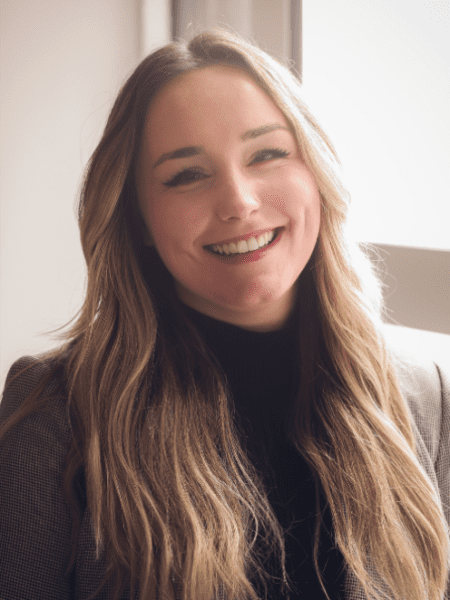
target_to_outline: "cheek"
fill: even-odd
[[[293,175],[291,179],[292,186],[296,188],[298,193],[304,200],[308,204],[313,205],[319,196],[319,191],[315,180],[309,171],[304,167]]]
[[[146,226],[150,233],[153,242],[158,249],[164,246],[169,237],[170,231],[170,220],[167,214],[151,199],[144,199],[140,201],[140,209]]]
[[[167,246],[168,242],[178,250],[190,251],[197,243],[211,218],[208,207],[211,203],[194,201],[190,197],[189,201],[169,201],[161,202],[159,207],[152,208],[152,220],[159,228],[158,235],[163,243]]]
[[[306,210],[315,216],[320,217],[321,203],[321,199],[319,190],[314,178],[310,172],[306,170],[301,173],[296,179],[296,183],[299,195]]]
[[[176,257],[189,251],[196,237],[196,232],[198,225],[194,217],[180,208],[180,207],[161,204],[158,208],[152,206],[152,210],[148,213],[154,240],[157,247],[163,255],[169,259]]]
[[[168,211],[163,209],[153,209],[149,213],[149,218],[155,241],[157,246],[166,248],[170,246],[174,237],[176,238],[177,224],[173,219]]]
[[[321,222],[321,196],[315,181],[312,177],[298,177],[292,189],[291,198],[291,207],[292,215],[297,221],[307,238],[311,240],[311,243],[315,243],[319,234]]]
[[[309,231],[315,242],[319,234],[321,222],[321,198],[318,190],[313,190],[308,203],[305,209],[307,227]]]
[[[177,226],[181,228],[184,233],[186,238],[191,240],[191,243],[200,236],[210,219],[211,208],[211,203],[208,201],[196,201],[194,200],[177,207],[176,208],[173,215],[173,221],[177,223]]]
[[[302,219],[307,218],[314,221],[320,220],[321,204],[321,199],[319,191],[314,179],[305,172],[293,174],[289,179],[285,188],[285,192],[284,197],[287,202],[283,208],[293,216],[296,215]],[[283,198],[282,193],[279,198]]]
[[[306,208],[314,219],[315,221],[320,222],[321,212],[321,197],[319,192],[315,184],[311,187],[310,192],[307,198]]]

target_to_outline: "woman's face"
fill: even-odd
[[[245,73],[233,67],[218,65],[181,75],[164,87],[157,95],[148,110],[137,171],[137,187],[140,208],[149,233],[146,243],[155,246],[164,264],[173,277],[178,296],[183,303],[211,317],[255,331],[268,331],[281,328],[289,317],[295,301],[297,280],[313,252],[320,226],[320,196],[315,180],[300,156],[296,141],[283,114],[268,95]],[[265,249],[254,251],[254,243],[265,243],[264,233],[282,229]],[[249,247],[239,241],[253,237]],[[219,253],[216,245],[222,246],[223,254]]]

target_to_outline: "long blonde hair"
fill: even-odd
[[[381,332],[383,305],[380,279],[364,251],[349,237],[345,224],[350,198],[339,177],[339,163],[334,148],[302,100],[302,86],[288,68],[259,49],[257,45],[222,29],[200,33],[189,44],[177,40],[143,59],[122,88],[113,107],[102,138],[89,163],[79,204],[79,225],[88,274],[86,299],[75,324],[58,338],[66,341],[51,354],[65,375],[73,434],[64,479],[64,491],[73,515],[73,551],[68,573],[73,568],[80,517],[74,506],[73,479],[81,467],[85,469],[87,501],[93,524],[98,557],[105,550],[116,579],[116,599],[126,583],[143,598],[173,598],[172,576],[182,581],[182,600],[211,600],[221,585],[228,599],[258,598],[249,578],[256,573],[265,586],[264,560],[273,553],[277,556],[286,590],[290,588],[285,569],[284,532],[270,506],[262,479],[243,450],[229,400],[230,394],[219,367],[194,326],[181,311],[171,276],[156,255],[147,283],[143,275],[144,224],[138,208],[134,174],[146,112],[155,94],[177,75],[219,62],[245,70],[277,104],[293,128],[304,160],[318,183],[322,203],[321,228],[315,250],[303,274],[297,308],[301,325],[298,331],[300,386],[286,426],[287,435],[318,477],[331,511],[337,545],[368,596],[383,598],[367,568],[370,560],[389,588],[391,600],[441,600],[447,579],[449,550],[446,523],[431,482],[418,462],[409,408],[401,394],[392,356]],[[323,588],[318,562],[318,542],[321,519],[318,511],[314,541],[314,564]],[[31,400],[2,428],[1,435],[35,406]],[[264,538],[267,555],[255,552],[257,535]]]

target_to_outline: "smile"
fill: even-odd
[[[258,247],[254,250],[245,250],[242,252],[238,251],[233,253],[229,251],[229,254],[223,253],[223,254],[209,246],[204,247],[205,251],[207,252],[219,262],[227,264],[227,266],[238,265],[245,263],[253,263],[262,260],[266,256],[272,254],[272,248],[276,247],[282,238],[285,227],[281,227],[270,232],[270,238],[268,242],[265,242],[265,237],[263,247]],[[248,247],[248,242],[251,240],[247,240],[247,249]]]
[[[232,242],[228,244],[218,245],[217,244],[206,246],[207,249],[216,254],[224,254],[228,255],[233,254],[243,254],[254,251],[269,245],[281,229],[280,227],[269,232],[262,234],[257,237],[252,237],[247,240],[240,240],[235,243]]]

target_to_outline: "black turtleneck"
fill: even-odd
[[[266,482],[269,500],[278,520],[285,530],[290,528],[285,537],[287,558],[286,569],[297,594],[290,593],[291,600],[321,600],[326,598],[320,586],[313,564],[313,542],[316,506],[314,476],[306,462],[287,439],[283,429],[282,420],[298,385],[297,332],[295,314],[282,329],[263,333],[248,330],[207,316],[182,303],[183,309],[217,358],[227,378],[236,411],[244,429],[249,455]],[[330,600],[344,600],[343,557],[333,545],[331,536],[332,528],[331,515],[327,506],[321,528],[319,552],[319,566]],[[269,600],[287,598],[280,592],[280,586],[273,584],[268,593]],[[270,567],[266,566],[272,575],[281,576],[280,565],[273,561]]]

